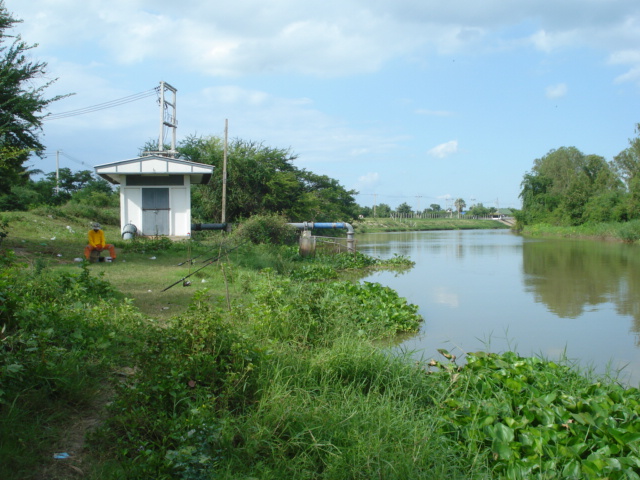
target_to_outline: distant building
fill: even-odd
[[[128,160],[99,165],[95,167],[96,174],[113,184],[120,185],[120,206],[121,228],[128,224],[134,224],[140,235],[150,236],[161,235],[186,237],[191,231],[191,206],[190,185],[195,184],[206,184],[210,180],[214,167],[209,165],[158,155],[149,155]]]
[[[504,209],[499,209],[492,213],[491,216],[494,219],[501,219],[507,217],[511,217],[513,216],[513,212],[511,209],[507,208],[502,208]]]

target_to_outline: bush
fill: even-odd
[[[617,236],[622,240],[626,242],[631,243],[638,241],[640,238],[640,220],[636,220],[621,224],[618,230]]]
[[[131,253],[142,253],[142,254],[159,252],[161,251],[175,249],[184,250],[185,248],[184,244],[172,242],[169,238],[162,236],[164,237],[152,238],[147,238],[135,237],[129,241],[126,241],[118,244],[123,250],[124,252]]]
[[[248,241],[254,244],[264,244],[289,245],[295,243],[297,236],[297,231],[294,226],[289,225],[284,217],[276,215],[256,215],[245,221],[242,222],[234,234],[241,242]]]

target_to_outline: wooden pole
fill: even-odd
[[[224,143],[223,162],[222,185],[222,194],[221,223],[226,223],[226,197],[227,175],[227,159],[228,137],[228,119],[225,119]]]

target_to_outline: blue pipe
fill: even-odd
[[[348,223],[344,222],[332,223],[324,223],[304,222],[302,223],[288,223],[296,228],[304,230],[310,230],[315,228],[320,229],[326,229],[347,228],[347,251],[355,251],[354,242],[354,230],[352,226]]]

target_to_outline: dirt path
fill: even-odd
[[[113,389],[109,386],[105,386],[93,399],[87,407],[70,416],[67,422],[67,427],[62,429],[57,442],[51,448],[49,459],[40,472],[35,478],[39,480],[63,480],[85,478],[91,466],[91,456],[86,443],[87,435],[98,427],[104,420],[106,412],[106,407],[113,397]]]

